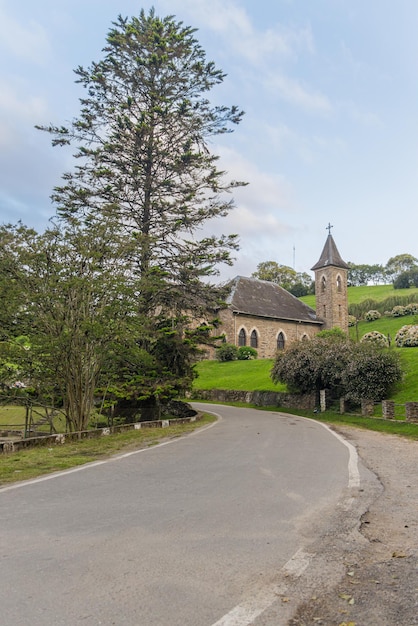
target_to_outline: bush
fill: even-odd
[[[397,347],[418,347],[418,325],[405,325],[399,329],[395,337],[395,343]]]
[[[232,344],[224,343],[216,349],[216,359],[221,362],[232,361],[237,360],[238,356],[238,348]]]
[[[409,315],[414,315],[418,314],[418,303],[410,303],[405,306],[406,314]]]
[[[344,396],[357,403],[362,397],[377,401],[387,397],[392,388],[401,378],[402,373],[397,352],[382,348],[375,343],[367,342],[357,344],[348,339],[330,335],[320,337],[319,333],[309,342],[300,342],[277,356],[271,372],[272,381],[286,384],[289,390],[301,393],[318,392],[322,389],[328,389],[336,396]]]
[[[402,378],[402,371],[398,355],[395,351],[383,350],[377,346],[369,343],[360,344],[353,358],[343,372],[342,380],[342,384],[345,390],[345,395],[347,399],[355,402],[359,402],[364,398],[377,401],[387,398],[391,391]]]
[[[355,326],[357,322],[357,318],[355,317],[356,316],[350,315],[348,317],[348,326],[351,327]]]
[[[257,359],[258,355],[257,351],[255,348],[248,346],[241,346],[238,350],[237,356],[238,360],[248,360]]]
[[[372,331],[363,335],[360,341],[361,343],[368,342],[383,347],[388,347],[389,343],[387,337],[383,334],[377,331]]]
[[[399,317],[407,315],[406,308],[406,306],[399,305],[392,308],[391,315],[394,317]]]
[[[381,316],[380,312],[376,310],[369,310],[365,315],[365,320],[369,322],[374,321],[380,318]]]

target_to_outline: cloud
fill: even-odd
[[[317,91],[312,90],[295,79],[290,78],[279,72],[275,74],[270,73],[264,80],[264,84],[267,89],[274,92],[285,101],[304,109],[313,112],[318,112],[324,114],[332,113],[333,107],[328,97]]]
[[[4,3],[0,1],[0,49],[13,57],[41,65],[50,54],[50,44],[45,29],[37,22],[33,20],[25,21],[19,21],[6,13]]]
[[[257,30],[245,9],[232,0],[213,0],[209,3],[205,0],[182,0],[180,4],[185,11],[196,21],[202,23],[208,28],[223,38],[223,48],[258,67],[262,67],[266,60],[269,64],[273,58],[276,64],[281,59],[295,58],[302,50],[312,54],[315,48],[312,33],[309,26],[293,29],[276,24],[264,30]],[[166,2],[168,7],[170,2]]]
[[[18,136],[26,135],[28,126],[33,128],[34,124],[39,122],[45,116],[47,108],[46,103],[42,97],[27,94],[28,89],[25,85],[4,80],[0,82],[0,146],[9,148],[16,147],[16,140]]]

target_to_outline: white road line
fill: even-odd
[[[250,626],[254,621],[258,617],[283,595],[286,593],[285,586],[275,586],[266,587],[250,599],[238,605],[211,626]],[[298,578],[308,566],[314,555],[306,552],[300,548],[287,563],[282,567],[282,573]]]
[[[358,465],[358,456],[356,448],[352,444],[347,441],[340,435],[334,431],[327,425],[320,422],[315,422],[325,428],[344,445],[348,448],[349,453],[348,470],[349,477],[348,482],[348,488],[360,488],[360,475]]]

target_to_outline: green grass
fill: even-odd
[[[7,405],[5,406],[0,406],[0,425],[3,426],[7,425],[12,426],[18,426],[24,429],[25,421],[25,407],[13,405]]]
[[[108,457],[114,454],[151,446],[158,444],[161,439],[174,438],[191,432],[196,429],[215,421],[214,416],[204,415],[202,419],[196,422],[174,425],[164,428],[150,428],[135,430],[96,439],[88,439],[47,447],[38,447],[13,453],[0,455],[0,486],[9,483],[34,478],[49,473],[63,470]]]
[[[0,428],[9,427],[8,430],[24,430],[25,426],[26,408],[22,406],[10,404],[0,404]],[[54,426],[57,432],[65,432],[66,423],[63,414],[59,413],[53,420]],[[34,407],[32,413],[33,423],[36,424],[45,418],[45,413],[43,407]],[[37,431],[49,434],[50,430],[49,422],[35,426]]]
[[[196,367],[198,377],[194,382],[194,389],[210,390],[215,388],[219,389],[243,391],[283,391],[286,389],[284,385],[275,385],[270,378],[270,373],[273,363],[273,359],[258,359],[254,360],[249,360],[224,362],[212,361],[208,360],[199,362]]]

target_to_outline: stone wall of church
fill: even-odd
[[[259,358],[274,358],[278,348],[278,342],[279,336],[281,333],[285,348],[298,341],[312,339],[317,332],[321,330],[321,325],[317,324],[311,324],[300,322],[254,317],[248,315],[234,314],[229,310],[223,310],[218,314],[222,324],[217,332],[224,334],[226,338],[226,342],[239,346],[239,334],[242,329],[245,333],[246,345],[251,346],[251,335],[255,332],[257,340],[257,350]],[[214,358],[213,349],[208,358]]]

